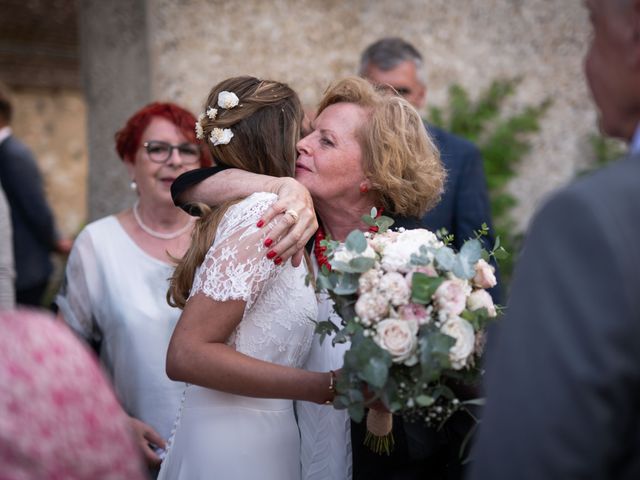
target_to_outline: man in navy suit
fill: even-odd
[[[474,449],[470,479],[623,480],[640,479],[640,28],[640,0],[586,0],[593,29],[585,64],[586,76],[599,113],[601,131],[630,143],[630,152],[624,158],[554,194],[538,212],[530,228],[514,277],[506,318],[498,325],[497,338],[489,338],[486,393],[487,402]]]
[[[12,106],[6,89],[0,87],[0,183],[5,192],[11,214],[11,220],[13,228],[13,245],[16,276],[16,303],[25,305],[40,306],[53,268],[49,252],[69,253],[71,245],[70,240],[60,238],[55,228],[54,218],[45,196],[41,175],[36,162],[30,150],[12,134],[10,123],[12,115]]]
[[[434,126],[425,124],[440,152],[442,161],[448,173],[447,183],[440,203],[424,216],[421,223],[424,227],[433,231],[444,228],[454,236],[454,246],[459,249],[466,240],[474,237],[474,231],[479,230],[482,224],[492,225],[489,199],[481,155],[477,147],[468,141]],[[361,55],[359,74],[376,85],[389,86],[411,103],[419,111],[425,104],[427,90],[421,54],[409,43],[399,38],[383,38],[368,46]],[[485,245],[490,248],[494,245],[491,231],[489,237],[485,237]]]

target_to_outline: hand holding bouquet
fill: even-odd
[[[421,419],[433,426],[440,426],[457,410],[466,406],[452,389],[451,384],[476,385],[481,373],[478,360],[482,354],[486,324],[499,314],[487,290],[497,284],[493,268],[487,261],[489,256],[505,252],[497,244],[491,253],[484,251],[478,238],[468,240],[457,253],[433,233],[424,229],[391,231],[386,229],[391,220],[386,217],[376,218],[374,210],[367,219],[378,227],[378,233],[351,232],[345,243],[325,241],[330,267],[322,266],[317,286],[328,291],[343,322],[341,329],[330,322],[319,323],[318,330],[323,333],[336,332],[334,342],[350,341],[351,345],[345,355],[334,404],[338,408],[347,408],[353,421],[362,421],[366,408],[372,401],[381,400],[390,412],[403,415],[411,420]],[[371,409],[368,420],[368,441],[374,450],[389,452],[392,439],[385,435],[391,431],[391,414]],[[371,396],[365,399],[364,391],[370,392]]]

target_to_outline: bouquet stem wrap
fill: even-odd
[[[382,454],[390,455],[395,443],[392,431],[393,417],[391,413],[372,409],[368,413],[366,422],[367,430],[364,442],[365,446],[369,447],[374,452],[381,455]]]

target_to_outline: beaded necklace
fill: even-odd
[[[331,266],[328,259],[324,253],[328,247],[321,245],[322,240],[326,239],[326,234],[324,229],[322,225],[320,225],[315,235],[314,248],[314,254],[318,265],[318,269],[321,270],[323,265],[326,265],[329,271],[331,270]],[[369,226],[368,231],[374,233],[378,232],[378,226]],[[381,217],[383,211],[383,207],[377,208],[377,214],[375,218]]]

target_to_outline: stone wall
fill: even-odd
[[[31,88],[13,89],[14,118],[12,125],[15,134],[31,149],[35,156],[43,176],[47,197],[56,217],[57,225],[61,232],[67,236],[74,236],[85,222],[87,217],[86,201],[87,193],[86,105],[81,92],[75,89]]]
[[[429,85],[428,102],[441,106],[446,102],[448,87],[455,82],[465,87],[474,96],[497,78],[520,76],[524,79],[508,108],[515,110],[550,98],[554,102],[546,117],[541,133],[535,137],[533,150],[521,167],[517,178],[510,187],[520,202],[514,213],[520,228],[525,227],[534,209],[549,191],[564,184],[589,162],[591,154],[586,137],[595,130],[595,113],[582,75],[582,59],[587,43],[589,28],[586,12],[580,0],[409,0],[402,1],[328,0],[320,2],[313,0],[245,0],[241,2],[214,0],[147,0],[151,93],[154,98],[173,99],[198,113],[211,86],[223,78],[238,74],[248,74],[285,81],[297,90],[305,104],[312,107],[331,80],[356,72],[360,52],[370,43],[383,36],[401,36],[413,43],[425,56]]]

